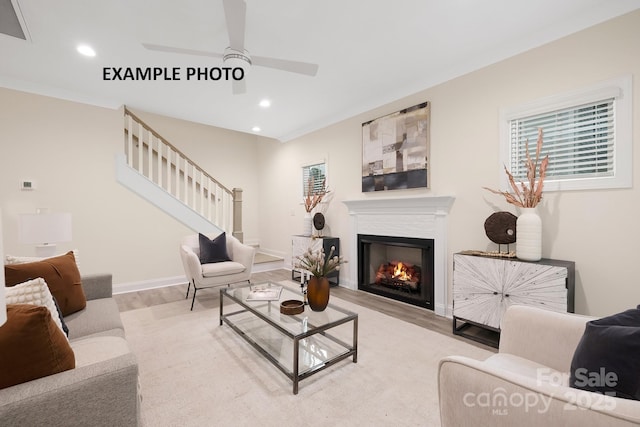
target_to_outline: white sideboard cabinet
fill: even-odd
[[[453,333],[496,347],[498,346],[501,319],[507,308],[515,304],[540,307],[559,312],[574,312],[575,274],[575,263],[571,261],[545,259],[535,262],[458,253],[453,256]],[[480,333],[471,333],[470,327],[485,329]]]

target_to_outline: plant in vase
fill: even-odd
[[[334,255],[336,247],[332,246],[329,255],[326,256],[323,247],[318,250],[314,251],[310,248],[301,255],[295,258],[294,268],[305,270],[311,273],[312,277],[309,280],[307,287],[307,297],[309,305],[313,311],[321,311],[325,309],[328,303],[330,290],[329,282],[326,276],[334,271],[338,271],[341,265],[347,262],[343,257]]]
[[[312,220],[311,213],[316,206],[321,203],[326,194],[331,191],[326,186],[326,179],[323,179],[319,186],[316,186],[316,181],[317,177],[311,175],[308,179],[306,196],[303,199],[303,201],[306,213],[303,220],[303,235],[308,236],[312,235]]]
[[[486,187],[482,187],[492,193],[504,196],[507,202],[521,208],[522,214],[517,218],[516,229],[516,256],[521,259],[531,261],[537,261],[541,259],[541,221],[535,209],[542,199],[543,186],[549,161],[547,154],[539,164],[543,142],[543,129],[539,128],[536,148],[535,159],[531,158],[527,142],[525,146],[526,150],[526,158],[524,162],[527,173],[528,184],[524,182],[517,183],[505,165],[504,169],[507,175],[512,192],[494,190]]]

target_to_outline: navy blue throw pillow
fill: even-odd
[[[626,399],[640,400],[640,334],[640,305],[635,309],[630,309],[620,313],[600,319],[587,322],[584,334],[576,349],[571,365],[570,378],[570,386],[579,389],[596,392]]]
[[[69,336],[69,331],[68,327],[65,322],[61,310],[57,301],[55,297],[52,296],[55,305],[57,310],[58,316],[60,320],[62,328],[64,332],[67,337]]]
[[[226,233],[224,232],[212,240],[199,232],[199,242],[200,254],[199,256],[201,264],[216,263],[218,262],[231,261],[231,260],[227,252],[226,243]]]

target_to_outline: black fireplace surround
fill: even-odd
[[[358,234],[357,239],[358,261],[358,289],[414,305],[432,310],[434,309],[434,239],[427,239]],[[376,274],[379,268],[380,259],[385,258],[384,254],[375,254],[380,251],[392,253],[410,253],[408,261],[419,266],[421,274],[417,289],[406,287],[393,288],[376,283]],[[393,259],[386,259],[387,263]]]

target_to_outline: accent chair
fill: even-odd
[[[255,255],[255,248],[242,243],[235,237],[226,234],[226,253],[229,259],[215,262],[201,262],[200,240],[202,235],[211,240],[221,237],[221,233],[203,234],[196,234],[187,236],[182,239],[180,250],[181,257],[186,276],[189,281],[186,297],[187,299],[192,284],[194,288],[191,310],[193,310],[197,290],[207,288],[231,284],[246,281],[250,283],[250,279]]]
[[[569,387],[572,361],[588,322],[595,319],[590,317],[567,313],[560,313],[535,307],[513,305],[508,308],[501,322],[501,332],[499,352],[482,361],[460,356],[450,356],[440,360],[438,380],[441,422],[442,427],[475,426],[521,426],[525,427],[544,426],[579,426],[583,427],[618,426],[640,426],[640,401]],[[627,354],[620,356],[638,358],[638,354]]]

